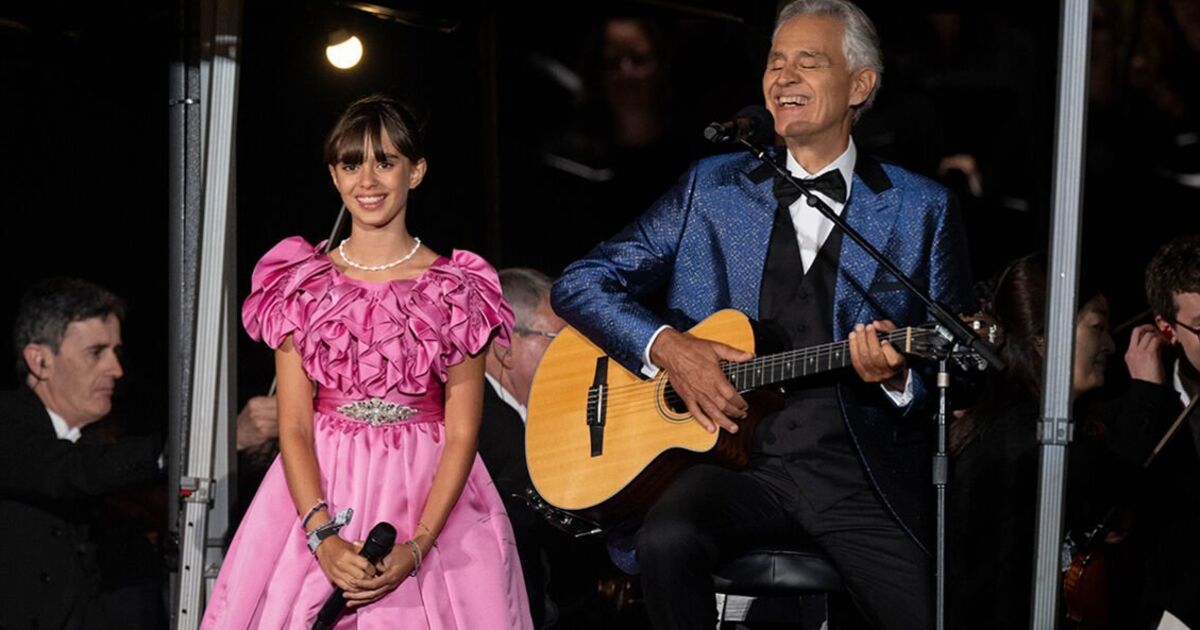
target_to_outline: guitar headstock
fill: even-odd
[[[1005,342],[1005,334],[1002,326],[989,314],[981,311],[974,314],[960,317],[967,326],[977,334],[980,338],[991,346],[997,348],[1001,347]]]
[[[994,349],[998,349],[1005,343],[1005,334],[1003,328],[995,318],[988,314],[981,311],[974,314],[961,317],[965,324],[984,342]],[[964,369],[976,369],[982,371],[988,369],[988,363],[983,357],[968,348],[963,348],[962,355],[955,358]]]
[[[943,327],[934,322],[923,326],[912,328],[911,337],[907,344],[907,353],[929,359],[937,359],[946,355],[964,369],[986,369],[987,363],[980,355],[968,347],[955,343],[953,335]],[[968,316],[960,316],[965,325],[990,346],[998,347],[1004,344],[1004,330],[995,319],[986,313],[979,312]]]

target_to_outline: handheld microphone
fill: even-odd
[[[732,120],[724,123],[714,122],[707,126],[704,131],[704,137],[711,142],[719,144],[725,144],[745,140],[755,144],[767,144],[774,140],[774,125],[773,118],[764,106],[752,105],[743,108],[737,112]]]
[[[392,525],[386,522],[380,522],[373,527],[359,552],[361,556],[373,564],[377,563],[381,559],[393,548],[396,537],[396,530]],[[327,630],[333,626],[345,605],[344,590],[336,587],[319,612],[313,626],[313,630]]]

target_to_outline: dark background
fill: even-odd
[[[253,263],[285,235],[301,234],[314,243],[326,237],[340,203],[320,158],[323,135],[344,106],[358,96],[383,91],[412,101],[428,118],[430,175],[410,205],[410,229],[439,252],[465,247],[482,253],[498,266],[529,265],[552,274],[639,213],[692,159],[713,151],[698,138],[703,126],[761,98],[760,78],[775,11],[774,2],[582,3],[529,2],[487,9],[456,2],[391,3],[418,14],[416,26],[384,21],[324,0],[286,3],[249,2],[245,7],[237,127],[238,293],[245,296]],[[14,384],[9,336],[16,297],[35,280],[52,275],[77,275],[107,286],[130,302],[125,332],[127,376],[119,389],[118,410],[152,427],[165,423],[167,348],[167,75],[178,48],[174,6],[149,0],[97,3],[74,0],[56,3],[6,3],[0,10],[0,203],[7,223],[3,262],[9,278],[0,297],[2,384]],[[855,130],[860,148],[942,180],[961,194],[977,277],[987,277],[1014,256],[1045,246],[1050,201],[1059,8],[1053,2],[863,2],[884,39],[886,69],[880,99]],[[1179,174],[1200,172],[1195,68],[1200,67],[1200,10],[1185,0],[1095,2],[1091,67],[1084,267],[1111,295],[1116,322],[1143,309],[1141,270],[1156,246],[1179,233],[1197,230],[1200,191],[1177,183]],[[663,134],[651,147],[616,146],[604,96],[603,23],[617,16],[633,16],[654,33]],[[271,380],[269,352],[239,333],[239,401],[266,390]],[[364,41],[366,56],[353,71],[335,71],[324,59],[325,40],[335,28],[350,28]],[[938,173],[942,157],[966,153],[977,159],[985,194],[970,196],[960,175]],[[564,157],[611,174],[604,182],[587,181],[548,162]],[[580,78],[582,89],[567,89],[546,70],[557,65]]]

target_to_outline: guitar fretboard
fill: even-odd
[[[736,389],[743,391],[846,367],[851,365],[849,342],[847,340],[759,357],[743,363],[722,363],[722,369]],[[880,335],[881,340],[886,340],[903,353],[911,352],[913,344],[936,332],[929,327],[908,327]]]

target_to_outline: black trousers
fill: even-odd
[[[672,484],[648,514],[638,537],[638,558],[647,608],[656,630],[712,630],[717,617],[712,576],[713,570],[759,544],[795,537],[811,537],[825,550],[841,573],[852,598],[868,621],[881,630],[926,630],[933,626],[932,559],[908,536],[868,486],[819,513],[813,509],[778,457],[755,457],[747,468],[737,471],[706,465],[689,468]]]

